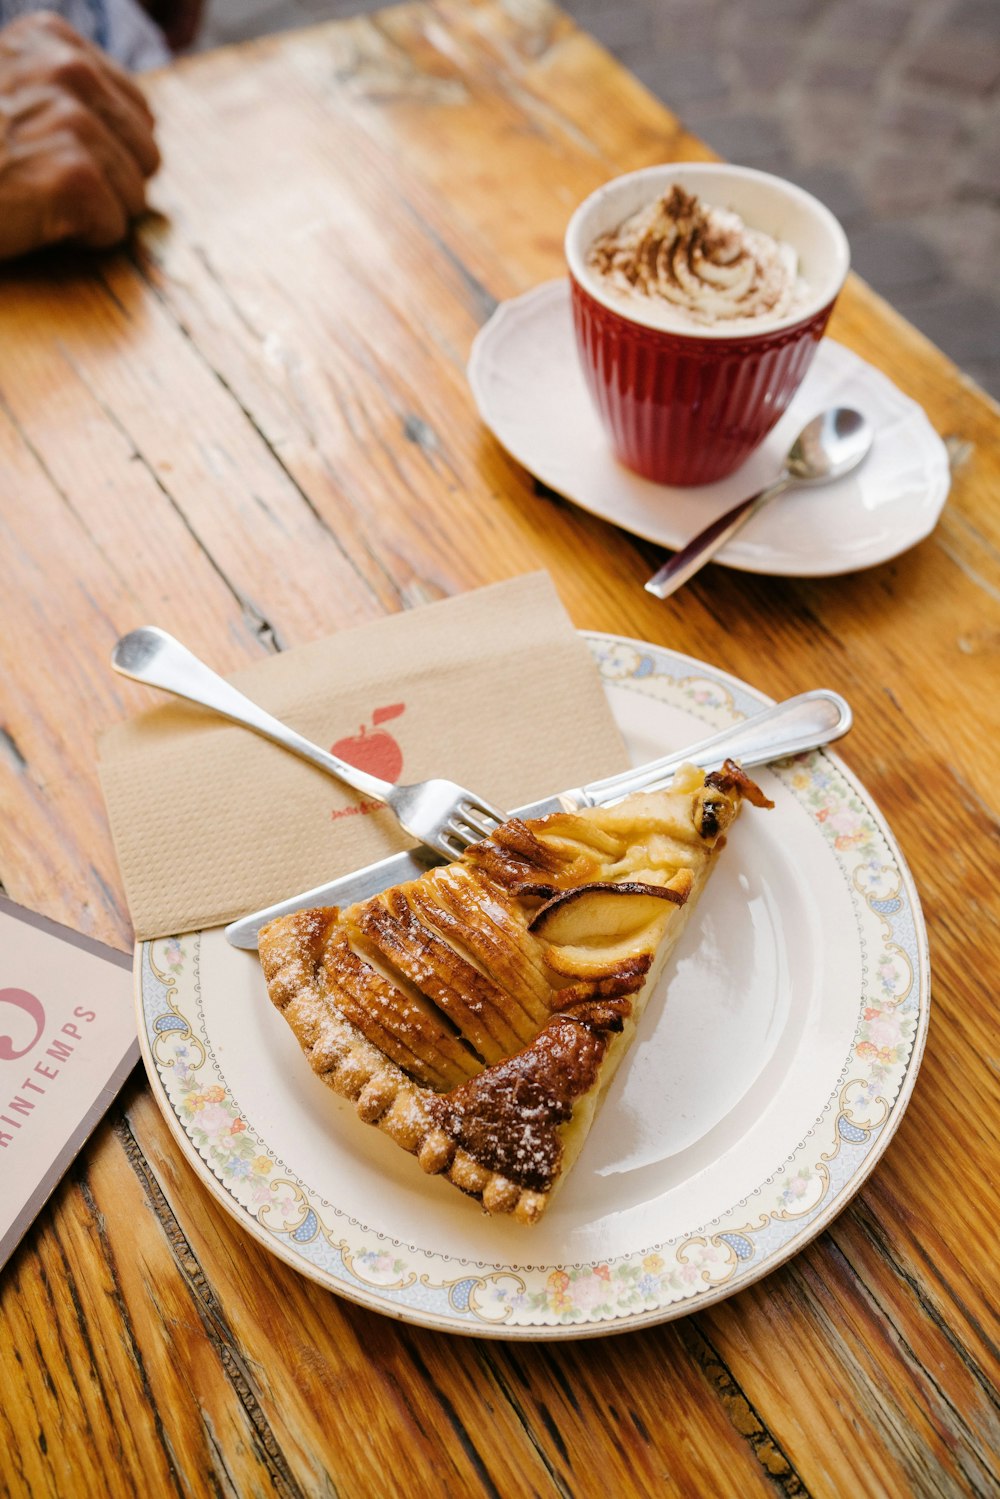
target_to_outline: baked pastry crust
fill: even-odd
[[[302,911],[270,923],[260,934],[259,951],[270,998],[289,1023],[315,1073],[419,1161],[426,1173],[441,1174],[492,1213],[512,1214],[521,1223],[535,1223],[584,1143],[601,1098],[631,1040],[652,987],[711,871],[743,800],[771,805],[737,765],[729,763],[710,775],[683,766],[668,791],[634,794],[616,805],[526,821],[511,819],[456,861],[341,911],[333,907]]]

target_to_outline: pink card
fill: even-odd
[[[0,1268],[5,1263],[69,1165],[111,1103],[139,1056],[132,1001],[131,957],[0,898],[0,1239]]]

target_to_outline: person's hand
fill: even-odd
[[[8,259],[66,239],[91,248],[106,248],[125,238],[130,220],[145,209],[145,181],[158,167],[160,158],[153,136],[153,117],[139,89],[121,68],[54,14],[39,12],[23,16],[0,30],[0,259]]]

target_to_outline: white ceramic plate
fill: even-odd
[[[579,1161],[534,1229],[488,1217],[354,1114],[311,1073],[288,1027],[269,1003],[256,956],[228,946],[221,929],[140,944],[137,954],[138,1029],[154,1093],[188,1160],[225,1207],[266,1247],[333,1291],[401,1319],[453,1331],[513,1338],[577,1336],[624,1330],[674,1317],[730,1294],[768,1272],[805,1244],[843,1207],[887,1146],[912,1089],[928,1024],[929,980],[926,938],[916,893],[893,837],[868,796],[835,756],[821,751],[758,773],[775,810],[745,809],[687,931],[649,1003],[635,1046],[618,1073]],[[638,763],[757,711],[765,698],[709,666],[660,648],[596,634],[588,637],[615,716]]]
[[[586,389],[576,356],[567,281],[555,281],[501,305],[473,343],[467,374],[481,417],[507,451],[545,485],[589,511],[644,538],[676,550],[737,501],[760,490],[775,477],[793,440],[807,420],[832,405],[852,405],[869,416],[878,431],[873,452],[856,473],[822,488],[786,493],[751,521],[713,560],[746,571],[797,576],[832,575],[876,565],[911,547],[931,532],[948,495],[950,480],[946,449],[919,406],[858,355],[824,338],[800,390],[764,443],[736,473],[714,484],[691,488],[660,486],[642,478],[614,460]]]

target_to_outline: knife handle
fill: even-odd
[[[729,757],[747,766],[760,765],[829,743],[847,733],[853,722],[852,708],[840,694],[826,689],[817,689],[792,697],[702,741],[630,771],[583,786],[584,805],[608,805],[636,791],[655,789],[684,762],[692,762],[705,769],[717,768]]]

